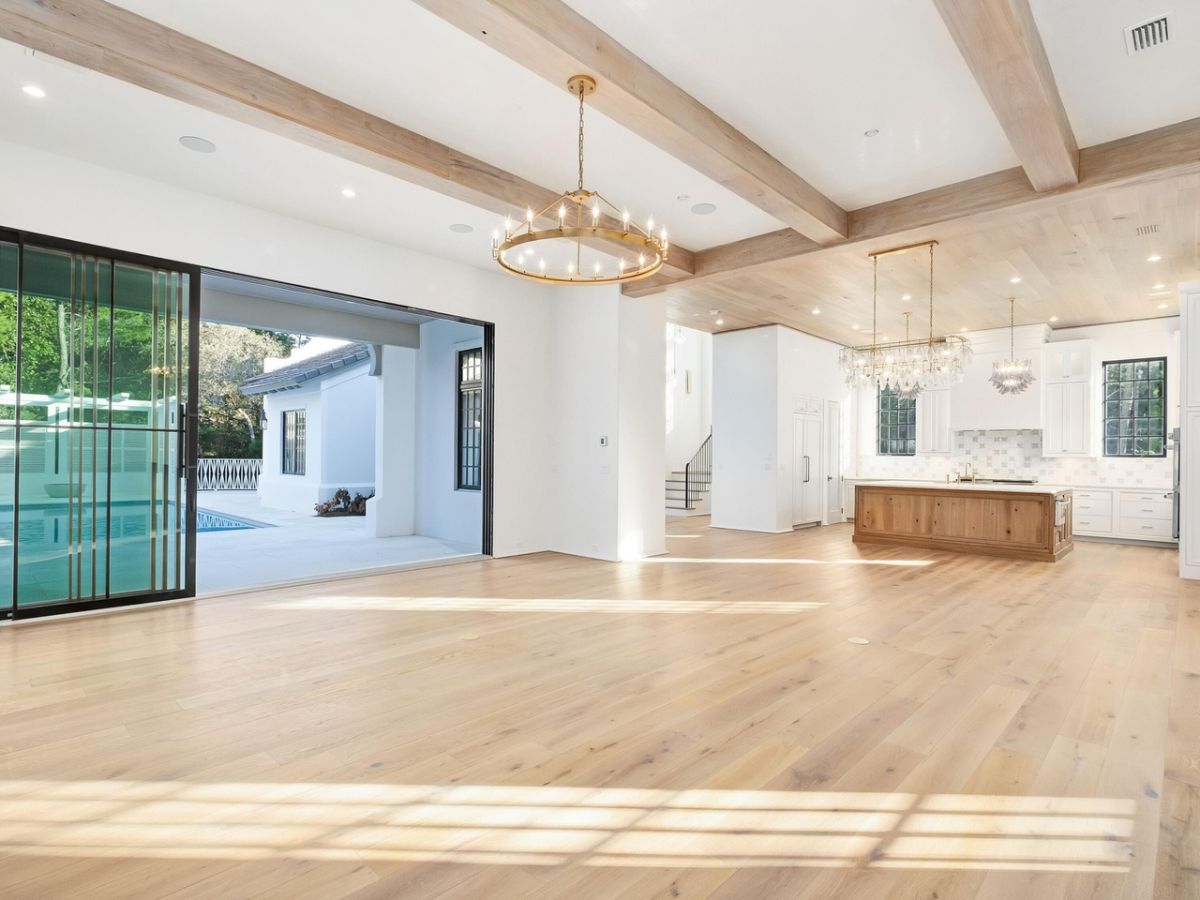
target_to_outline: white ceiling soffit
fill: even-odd
[[[1031,4],[1063,102],[1080,146],[1090,146],[1200,116],[1200,3],[1195,0],[1103,0],[1032,0]],[[1131,54],[1126,49],[1125,29],[1156,18],[1169,13],[1170,37],[1165,43]]]
[[[369,112],[389,120],[555,191],[576,185],[577,102],[562,85],[553,85],[415,4],[393,0],[259,0],[207,0],[203,3],[164,3],[159,0],[117,0],[121,6]],[[696,250],[779,229],[780,222],[592,109],[586,116],[586,180],[641,219],[651,216],[668,226],[674,241]],[[705,202],[717,205],[717,212],[703,217],[690,213],[691,205]]]
[[[319,225],[487,269],[496,269],[490,250],[491,232],[497,223],[494,214],[337,157],[131,85],[0,41],[0,118],[5,124],[3,139],[304,220]],[[197,153],[180,146],[180,136],[202,136],[217,145],[215,153]],[[34,101],[19,90],[24,83],[35,83],[46,91],[46,98]],[[462,234],[449,230],[455,224],[472,226],[472,233]],[[352,200],[341,195],[347,186],[356,192]]]
[[[1018,165],[1017,158],[933,4],[927,0],[767,0],[738,3],[715,0],[565,0],[575,9],[846,209],[854,209]]]

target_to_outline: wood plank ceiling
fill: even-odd
[[[1035,205],[1017,215],[928,231],[941,241],[935,252],[935,329],[942,333],[1000,327],[1008,322],[1007,296],[1017,297],[1017,324],[1045,322],[1056,316],[1055,327],[1150,318],[1177,314],[1175,283],[1200,279],[1200,174],[1091,193],[1067,202]],[[847,246],[672,288],[665,293],[670,321],[711,332],[775,322],[844,344],[862,343],[871,328],[871,263],[863,246]],[[904,310],[912,310],[914,334],[928,329],[928,256],[920,252],[880,259],[880,332],[894,338],[902,336]],[[719,310],[724,326],[716,326],[712,310]]]

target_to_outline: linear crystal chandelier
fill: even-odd
[[[990,383],[1003,395],[1023,393],[1036,379],[1032,371],[1032,363],[1030,359],[1019,360],[1015,359],[1015,298],[1010,297],[1010,353],[1008,358],[994,363]]]
[[[575,75],[568,80],[568,90],[579,97],[578,158],[578,181],[575,189],[563,193],[541,208],[528,207],[521,224],[506,217],[502,235],[497,229],[492,236],[492,256],[505,271],[538,281],[557,284],[609,284],[630,282],[650,276],[660,270],[668,257],[669,244],[666,227],[660,226],[656,233],[653,216],[642,227],[635,222],[627,209],[619,208],[598,192],[584,187],[584,97],[596,90],[596,80],[589,75]],[[601,252],[616,255],[615,263],[604,263],[598,258]],[[603,249],[585,255],[585,246],[590,251],[598,245]],[[539,228],[539,223],[549,220],[551,227]]]
[[[924,388],[947,386],[962,380],[965,367],[971,356],[970,344],[966,338],[956,335],[934,337],[934,251],[936,240],[870,253],[873,263],[873,311],[871,343],[842,349],[839,360],[845,373],[846,383],[852,387],[872,386],[889,388],[906,398],[916,398]],[[927,247],[929,253],[929,333],[927,339],[911,339],[908,335],[906,312],[906,336],[904,341],[878,342],[878,263],[880,257]]]

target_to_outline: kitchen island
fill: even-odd
[[[858,483],[855,487],[855,520],[853,540],[857,543],[895,544],[1034,560],[1056,561],[1073,549],[1071,511],[1072,489],[1034,484],[1006,484],[963,482],[878,481]]]

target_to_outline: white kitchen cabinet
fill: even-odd
[[[1073,533],[1082,536],[1104,537],[1122,540],[1141,540],[1163,542],[1173,542],[1172,499],[1169,489],[1131,491],[1127,490],[1077,489],[1073,491]]]
[[[1044,374],[1046,383],[1091,381],[1093,377],[1092,364],[1092,340],[1077,340],[1050,343],[1046,344],[1043,351],[1044,359]]]
[[[948,387],[939,389],[927,389],[919,395],[916,413],[917,439],[917,452],[924,454],[950,454],[953,450],[953,433],[951,425],[951,391]]]
[[[1093,449],[1091,421],[1093,400],[1091,381],[1048,382],[1044,387],[1044,415],[1042,427],[1042,456],[1047,457],[1085,457],[1093,455]]]
[[[1092,366],[1092,342],[1087,340],[1048,343],[1043,350],[1043,368],[1045,379],[1043,386],[1042,456],[1047,457],[1094,457],[1096,444],[1093,434],[1093,407],[1098,403]]]
[[[822,463],[822,421],[818,416],[793,415],[793,525],[820,523],[822,519],[822,486],[824,482]]]

